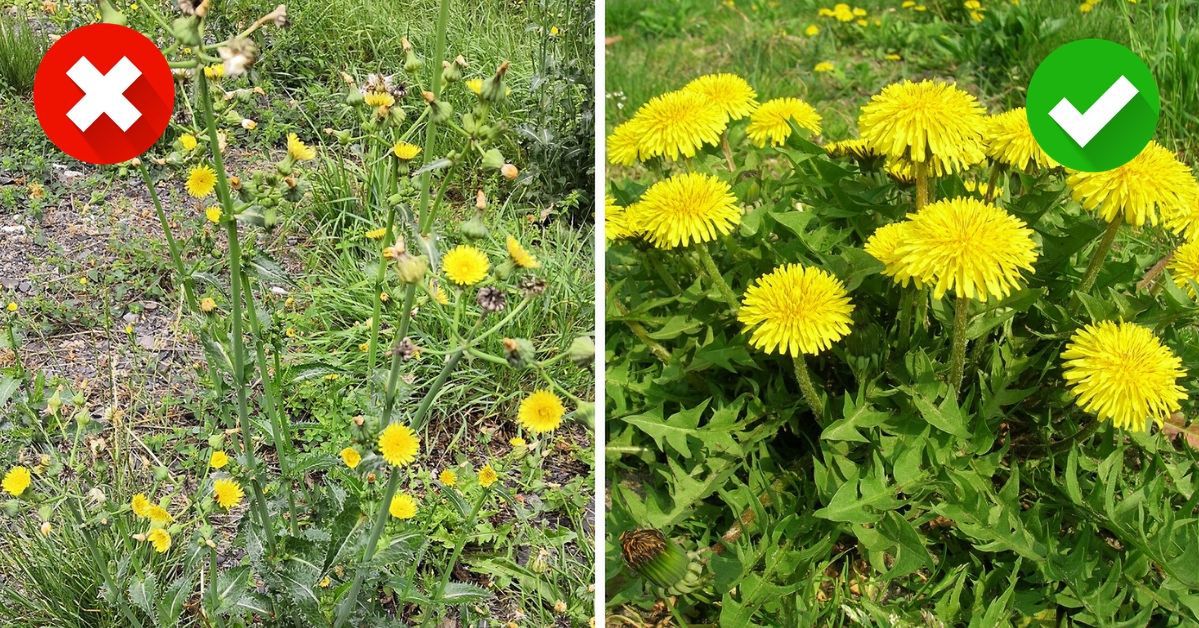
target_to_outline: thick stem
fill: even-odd
[[[952,346],[949,377],[947,383],[955,393],[959,391],[964,371],[967,341],[966,330],[969,301],[965,296],[958,296],[956,300],[952,334]]]
[[[727,127],[722,136],[721,145],[726,164],[730,172],[736,172],[736,168],[730,143],[729,142],[729,135]]]
[[[444,58],[446,42],[446,33],[450,0],[441,0],[435,35],[435,46],[433,60],[429,65],[431,69],[431,90],[435,97],[440,97],[441,89],[441,62]],[[430,210],[430,193],[431,173],[427,172],[421,176],[421,186],[420,209],[418,216],[421,237],[427,237],[432,229],[434,211]],[[434,118],[430,116],[426,124],[423,152],[427,159],[434,149],[435,132],[437,124]]]
[[[200,102],[209,138],[210,151],[217,180],[217,194],[226,216],[229,255],[231,294],[231,338],[232,346],[233,378],[237,391],[237,409],[246,461],[246,466],[252,489],[254,509],[260,521],[268,549],[273,552],[274,546],[273,527],[268,513],[259,475],[248,414],[247,383],[244,363],[246,351],[243,333],[243,306],[242,261],[237,222],[233,215],[233,204],[223,162],[206,78],[202,72],[197,72]],[[247,295],[250,309],[254,307],[252,295]]]
[[[654,340],[640,322],[628,319],[629,313],[627,308],[616,295],[609,292],[607,302],[614,307],[619,315],[623,318],[625,323],[638,339],[650,350],[652,354],[665,364],[670,362],[671,354],[664,346]]]
[[[988,187],[985,193],[985,202],[989,204],[993,201],[996,195],[996,188],[1002,167],[1000,162],[997,161],[993,163],[988,183]]]
[[[1088,293],[1097,278],[1100,269],[1114,241],[1122,221],[1118,219],[1110,222],[1100,241],[1086,270],[1078,289],[1079,292]]]
[[[701,244],[696,246],[697,254],[704,271],[720,293],[723,300],[736,312],[740,306],[739,298],[726,281],[725,281],[706,246]]]
[[[823,415],[823,403],[819,394],[811,378],[804,355],[800,355],[793,359],[794,371],[805,400],[815,415],[819,418]]]
[[[917,162],[915,165],[916,191],[915,208],[917,212],[924,207],[929,201],[929,181],[925,162]]]

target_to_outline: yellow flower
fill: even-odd
[[[389,513],[393,518],[404,520],[413,518],[417,512],[417,505],[415,500],[412,496],[405,493],[396,493],[392,499],[389,508]]]
[[[805,129],[816,135],[821,132],[821,117],[810,104],[796,98],[776,98],[763,103],[751,116],[746,131],[747,135],[756,146],[763,147],[769,144],[776,146],[782,145],[791,133],[790,120],[800,128]]]
[[[215,224],[220,222],[223,212],[221,207],[217,206],[210,206],[205,211],[206,219],[210,222]]]
[[[1088,1],[1082,3],[1079,7],[1079,11],[1085,14],[1090,12],[1094,9],[1094,4]]]
[[[609,163],[619,165],[630,166],[637,162],[640,156],[639,145],[641,134],[639,129],[640,125],[637,120],[631,120],[617,126],[607,139],[606,144],[607,154]]]
[[[199,307],[203,313],[210,313],[214,311],[217,307],[216,303],[214,299],[210,297],[204,297],[200,302]]]
[[[353,469],[360,463],[362,458],[360,453],[354,448],[350,447],[345,447],[340,452],[340,456],[343,462],[348,468]]]
[[[862,107],[859,123],[860,135],[884,156],[908,160],[915,164],[932,162],[946,173],[957,172],[982,161],[985,157],[983,139],[986,120],[983,107],[973,96],[946,82],[925,80],[919,83],[906,81],[889,85]]]
[[[1176,217],[1179,212],[1196,202],[1196,184],[1189,168],[1183,164],[1168,150],[1156,142],[1150,142],[1139,155],[1120,167],[1102,172],[1073,172],[1067,178],[1066,182],[1074,199],[1086,209],[1095,212],[1108,223],[1121,220],[1131,225],[1140,226],[1146,223],[1157,225],[1160,213],[1168,217]]]
[[[876,230],[865,243],[864,250],[884,265],[883,274],[892,278],[897,283],[904,286],[913,281],[917,287],[922,287],[922,282],[912,276],[905,266],[899,263],[902,258],[898,253],[899,247],[907,241],[906,231],[911,223],[905,222],[899,222],[886,225]]]
[[[161,528],[152,528],[146,535],[146,540],[152,544],[156,552],[160,553],[164,553],[170,549],[171,545],[171,536],[167,531]]]
[[[552,37],[557,37],[560,33],[559,29],[556,25],[551,27],[549,34]]]
[[[1195,284],[1199,283],[1199,241],[1191,241],[1180,246],[1175,252],[1167,267],[1170,271],[1175,284],[1184,289],[1194,299],[1197,295]]]
[[[1191,199],[1180,207],[1172,209],[1163,209],[1162,216],[1164,225],[1172,231],[1190,241],[1199,240],[1199,187],[1193,187],[1189,195]]]
[[[817,73],[823,73],[832,72],[835,68],[833,63],[829,61],[823,61],[818,63],[814,66],[813,71]]]
[[[11,313],[16,313],[19,309],[19,305],[15,302],[9,302],[6,307],[6,310]]]
[[[450,301],[448,296],[444,289],[439,286],[435,286],[432,290],[434,300],[441,305],[448,305]]]
[[[227,478],[221,478],[213,481],[213,492],[216,500],[221,507],[228,510],[236,506],[241,501],[244,496],[244,492],[240,486],[235,480]]]
[[[315,149],[304,144],[294,132],[287,135],[287,150],[289,157],[297,161],[301,161],[314,159],[316,155]]]
[[[884,58],[889,61],[901,61],[902,57],[896,53],[889,53],[884,56]]]
[[[146,518],[150,519],[152,523],[159,525],[164,525],[173,521],[173,517],[167,510],[156,504],[150,503],[146,509]]]
[[[526,429],[534,433],[543,433],[552,431],[558,428],[565,413],[565,409],[559,397],[551,391],[542,389],[534,392],[522,401],[518,410],[518,421]]]
[[[498,475],[491,465],[487,464],[478,472],[478,480],[480,485],[485,488],[492,486],[498,479]]]
[[[331,586],[332,582],[331,578],[328,576],[324,576],[318,583],[319,588],[327,588]]]
[[[646,191],[640,201],[629,209],[636,211],[630,218],[656,248],[667,249],[715,240],[718,235],[728,235],[741,220],[741,210],[728,184],[714,176],[696,173],[684,173],[656,183]]]
[[[446,276],[454,283],[461,286],[470,286],[482,281],[487,275],[490,267],[487,257],[481,250],[469,245],[459,245],[445,255],[442,262]]]
[[[446,486],[455,486],[457,481],[457,476],[455,472],[449,469],[445,469],[439,473],[439,481]]]
[[[1161,427],[1165,418],[1180,408],[1180,402],[1187,396],[1177,381],[1187,375],[1179,358],[1148,329],[1132,323],[1106,321],[1096,324],[1088,325],[1074,334],[1062,355],[1064,363],[1064,377],[1079,407],[1118,428],[1146,432],[1150,418]]]
[[[390,92],[384,91],[368,91],[364,96],[363,102],[367,106],[372,108],[385,107],[392,107],[395,103],[395,98]]]
[[[1007,112],[989,117],[985,126],[986,154],[993,159],[1017,169],[1025,170],[1031,162],[1041,168],[1053,168],[1059,164],[1043,151],[1033,137],[1024,108],[1018,108]]]
[[[202,165],[191,168],[186,184],[186,190],[193,198],[203,198],[211,194],[215,188],[216,178],[215,171],[210,167],[206,165]]]
[[[984,197],[993,190],[988,182],[976,181],[972,179],[967,179],[961,182],[964,189],[969,192],[978,194],[980,196]],[[996,185],[993,191],[992,198],[997,198],[1002,196],[1004,187]]]
[[[634,236],[637,232],[632,223],[632,212],[618,204],[612,195],[605,195],[605,212],[604,216],[605,226],[605,240],[607,246],[616,241]]]
[[[806,354],[818,354],[849,333],[853,306],[842,282],[826,271],[797,264],[785,264],[756,279],[747,290],[737,317],[751,335],[749,344],[767,353],[787,354],[796,357]]]
[[[217,63],[205,67],[203,71],[206,78],[213,79],[218,79],[224,77],[225,73],[223,64]]]
[[[392,423],[383,430],[378,438],[378,447],[387,463],[394,466],[406,466],[414,461],[419,451],[419,439],[410,428],[404,425]]]
[[[522,246],[518,240],[509,234],[506,240],[506,247],[509,254],[518,267],[529,269],[539,268],[540,264],[538,260]]]
[[[393,145],[392,149],[392,153],[398,158],[405,161],[413,159],[420,154],[422,150],[419,146],[406,142],[400,141]]]
[[[528,445],[523,438],[518,436],[514,436],[508,439],[508,444],[517,449]]]
[[[683,91],[694,93],[706,99],[710,104],[719,108],[729,118],[735,120],[743,118],[751,113],[757,106],[756,93],[746,80],[735,74],[720,73],[701,76],[693,80],[684,87]]]
[[[385,236],[387,231],[386,227],[380,227],[366,232],[364,234],[367,239],[377,240]]]
[[[638,157],[643,161],[655,157],[663,157],[671,161],[693,157],[704,144],[718,145],[729,118],[723,110],[698,93],[691,91],[674,91],[655,97],[639,109],[632,120],[634,132],[638,134]]]
[[[185,133],[179,137],[180,143],[184,150],[189,151],[195,149],[198,143],[197,139],[193,134]]]
[[[904,242],[896,248],[897,264],[902,270],[895,277],[911,276],[924,285],[931,285],[934,298],[939,299],[950,289],[959,296],[984,302],[991,297],[1006,297],[1022,283],[1021,270],[1031,271],[1037,256],[1031,230],[1020,220],[997,207],[977,199],[960,197],[931,203],[909,217],[908,223],[903,232]]]
[[[209,467],[216,469],[220,469],[226,466],[230,460],[227,454],[221,450],[212,451],[209,462]]]
[[[151,505],[144,493],[139,493],[134,495],[131,501],[131,511],[137,516],[143,518],[149,518],[150,516]]]
[[[481,78],[467,79],[464,84],[470,91],[477,95],[481,95],[484,81]],[[504,83],[504,92],[505,96],[511,95],[511,87]]]
[[[810,37],[814,37],[819,34],[820,30],[819,25],[811,24],[807,26],[804,32],[806,36]]]
[[[4,491],[15,497],[19,497],[31,485],[31,473],[25,466],[13,466],[8,471],[0,484]]]

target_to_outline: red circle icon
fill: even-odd
[[[73,30],[62,37],[47,51],[38,68],[34,83],[34,103],[39,123],[50,140],[60,149],[78,160],[95,164],[119,163],[141,155],[161,137],[172,115],[174,103],[174,82],[167,60],[151,40],[135,30],[115,24],[94,24]]]

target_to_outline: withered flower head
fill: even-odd
[[[546,289],[547,285],[544,279],[534,276],[529,276],[523,277],[520,283],[520,288],[525,295],[530,296],[542,294]]]
[[[401,358],[405,360],[409,360],[419,355],[419,349],[415,343],[408,337],[405,337],[400,343],[398,348]]]
[[[620,541],[623,558],[629,566],[635,569],[639,569],[664,552],[667,548],[666,539],[661,532],[651,529],[626,530],[621,536]]]
[[[229,45],[218,48],[218,52],[223,62],[224,71],[226,76],[237,76],[245,73],[248,68],[256,61],[258,50],[254,42],[246,38],[235,38],[229,42]]]
[[[480,289],[477,295],[477,301],[479,305],[484,311],[491,312],[499,312],[505,309],[506,305],[506,295],[499,289],[492,287],[485,287]]]

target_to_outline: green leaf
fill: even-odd
[[[149,615],[154,616],[154,600],[157,595],[157,578],[153,572],[141,578],[134,577],[129,586],[128,591],[129,598],[132,603]]]
[[[964,439],[969,439],[972,435],[966,426],[966,420],[956,402],[951,396],[945,398],[939,406],[935,405],[924,395],[906,387],[904,392],[909,392],[914,406],[928,423],[939,430]]]
[[[878,426],[890,417],[887,413],[875,410],[862,399],[856,401],[847,394],[844,398],[844,408],[841,419],[835,421],[823,430],[820,437],[825,440],[834,441],[869,442],[858,430]]]
[[[635,426],[651,437],[660,450],[665,450],[664,443],[685,458],[689,458],[691,454],[688,437],[699,439],[697,427],[699,419],[707,407],[710,400],[706,400],[693,408],[680,411],[663,420],[662,415],[663,410],[662,406],[647,413],[623,418],[625,422]]]

